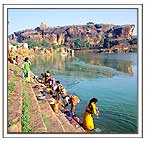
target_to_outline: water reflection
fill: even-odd
[[[116,55],[112,54],[108,55],[104,54],[103,55],[92,53],[78,53],[77,56],[81,60],[82,60],[86,63],[95,65],[99,66],[103,66],[113,68],[117,70],[118,71],[129,74],[131,76],[133,76],[133,68],[132,70],[133,61],[135,61],[134,59],[132,62],[131,58],[127,58],[128,56],[128,54],[123,54],[119,55],[119,54]],[[118,58],[119,57],[121,58]]]
[[[60,75],[61,71],[63,74],[66,70],[66,62],[70,63],[71,61],[72,63],[73,57],[69,55],[53,54],[51,55],[45,55],[41,56],[37,55],[35,56],[31,59],[33,64],[32,63],[32,68],[34,68],[35,67],[38,73],[45,72],[43,71],[49,70],[54,73],[58,74],[59,73]]]
[[[113,58],[111,54],[111,58],[105,57],[103,55],[86,53],[82,54],[79,54],[79,53],[75,55],[75,57],[68,55],[63,55],[59,54],[47,56],[48,55],[40,56],[36,56],[33,58],[32,59],[32,64],[33,62],[32,69],[34,66],[36,71],[37,70],[36,74],[43,72],[47,70],[50,70],[53,74],[60,75],[72,76],[89,77],[111,77],[116,75],[120,75],[123,73],[133,76],[133,71],[132,69],[133,61],[130,60],[132,59],[116,59],[114,55]]]

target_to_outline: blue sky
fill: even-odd
[[[41,21],[49,26],[59,26],[70,25],[85,24],[88,22],[93,22],[99,24],[99,23],[112,24],[120,25],[129,24],[134,24],[136,27],[134,33],[135,34],[137,34],[137,9],[8,9],[8,19],[9,23],[8,28],[9,34],[13,33],[13,32],[25,29],[28,29],[35,28],[40,25]]]

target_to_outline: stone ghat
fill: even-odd
[[[31,73],[31,83],[26,83],[25,91],[29,94],[30,107],[29,111],[30,115],[30,125],[31,131],[28,133],[46,133],[51,134],[56,133],[60,134],[65,133],[71,133],[69,134],[76,133],[84,133],[85,131],[79,124],[74,121],[71,124],[69,121],[65,116],[65,115],[62,111],[62,109],[57,113],[54,112],[51,106],[48,101],[48,99],[41,100],[37,100],[36,94],[39,92],[35,90],[34,91],[33,86],[37,84],[34,80],[33,77],[33,73]],[[23,83],[21,76],[22,72],[20,66],[17,66],[13,64],[8,63],[9,67],[8,68],[8,79],[11,81],[8,81],[8,88],[13,80],[14,84],[14,90],[15,91],[11,92],[8,91],[8,133],[27,133],[22,130],[24,125],[22,125],[23,103],[24,102],[23,93],[24,88],[23,87]],[[16,72],[17,69],[17,74]]]
[[[38,105],[39,103],[41,113],[44,119],[45,125],[47,129],[47,132],[50,133],[84,133],[85,131],[77,122],[73,120],[73,121],[71,124],[70,121],[65,117],[67,116],[63,113],[64,109],[61,107],[59,107],[59,111],[58,112],[54,112],[54,109],[53,111],[51,104],[50,106],[49,100],[47,97],[46,99],[40,100],[38,100]],[[36,94],[40,93],[40,91],[33,89],[35,95],[38,95]],[[32,78],[32,82],[33,82],[35,83],[31,86],[33,86],[37,84],[39,84],[33,79]],[[32,77],[33,78],[33,72],[31,75]]]

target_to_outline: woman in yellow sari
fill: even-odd
[[[99,111],[97,109],[96,104],[98,100],[96,98],[92,98],[86,108],[85,113],[84,111],[83,123],[83,127],[88,130],[90,130],[90,131],[94,129],[94,123],[93,119],[92,114],[98,115],[99,113]]]

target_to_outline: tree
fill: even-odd
[[[79,39],[75,39],[74,42],[74,47],[77,48],[90,48],[92,46],[89,42],[85,41],[81,38],[77,38]]]
[[[108,37],[104,37],[103,46],[105,48],[110,48],[110,42]]]
[[[103,27],[99,24],[95,24],[95,27],[97,28],[101,28]]]
[[[36,40],[32,39],[28,39],[26,42],[28,43],[28,47],[31,48],[36,47],[34,46],[39,46],[39,44]]]
[[[127,42],[131,45],[137,44],[137,38],[130,38],[132,39],[127,39]]]
[[[85,43],[86,47],[87,48],[91,48],[93,46],[88,42]]]
[[[74,39],[74,45],[77,49],[78,48],[82,47],[82,41],[80,39],[76,39],[75,41]]]
[[[18,44],[15,40],[11,40],[10,43],[11,44],[14,46],[17,46]]]
[[[45,47],[46,48],[50,46],[50,44],[48,40],[42,40],[40,43],[41,48],[42,47]]]
[[[53,45],[53,47],[52,45],[53,49],[61,48],[61,45]]]
[[[93,22],[88,22],[87,25],[95,24]]]

